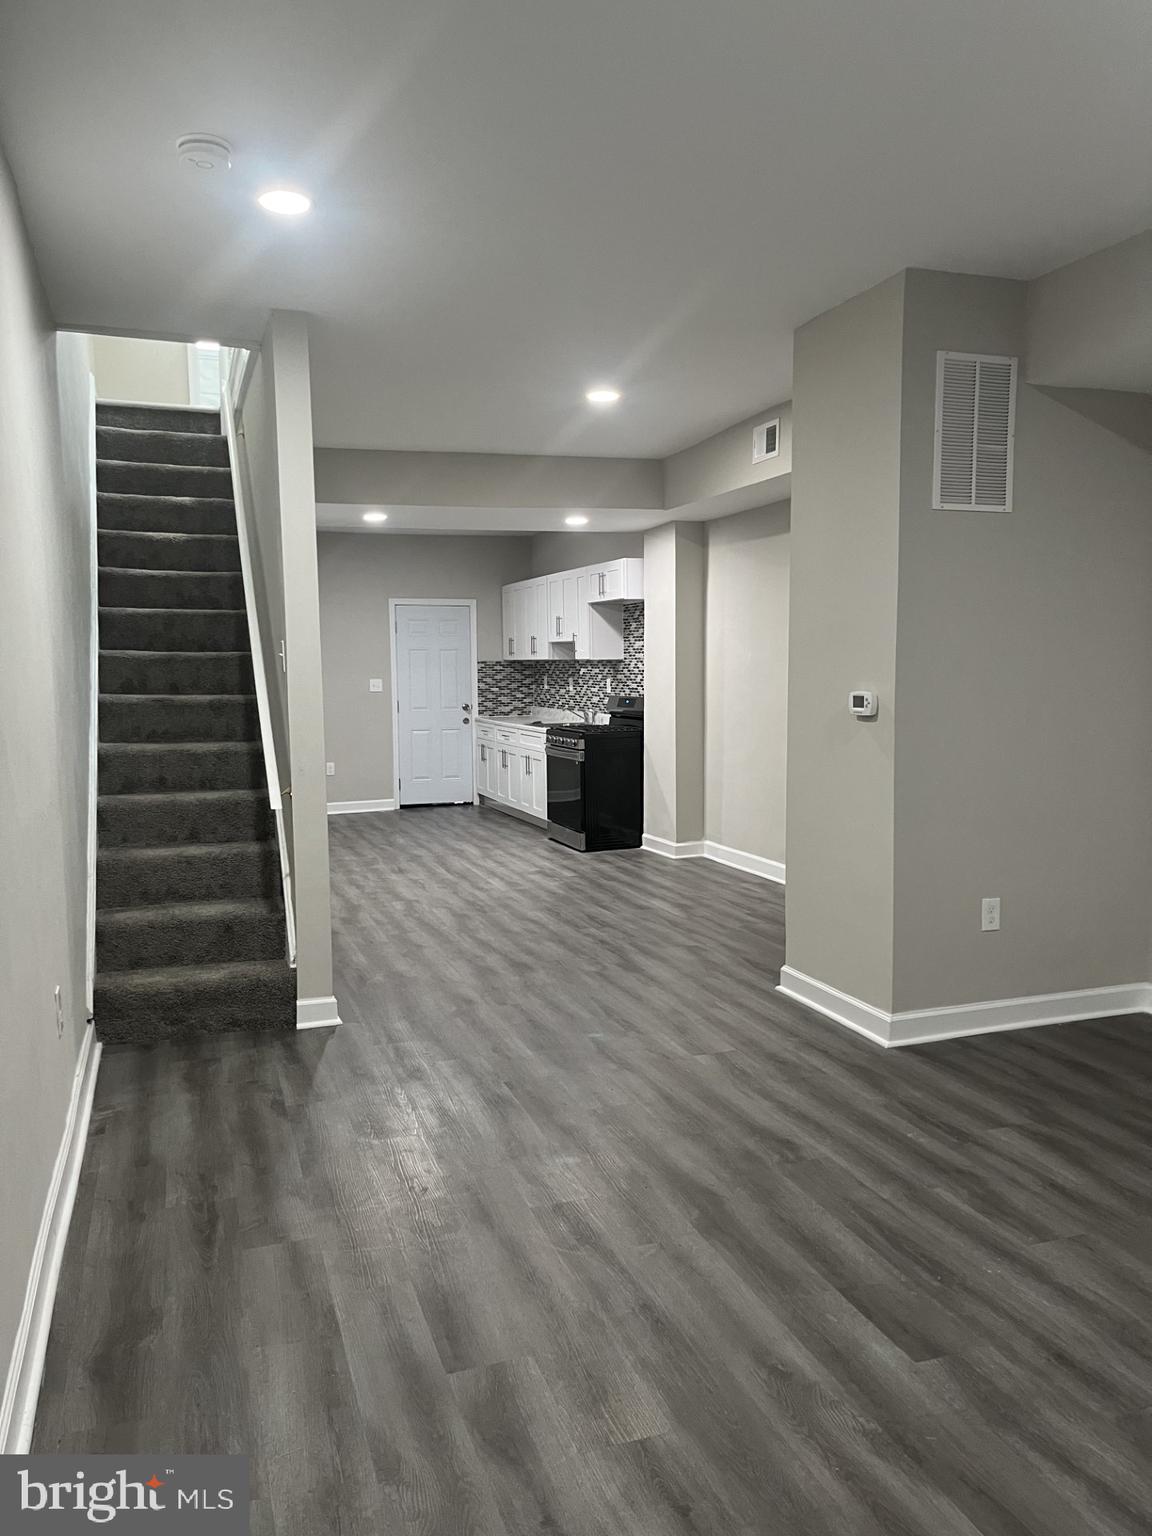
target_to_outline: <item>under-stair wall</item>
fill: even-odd
[[[295,925],[299,1028],[340,1022],[333,993],[327,811],[308,339],[305,316],[274,311],[258,352],[229,352],[225,358],[224,430],[233,448],[239,528],[247,559],[250,603],[261,642],[256,689],[267,733],[267,753],[275,759],[283,795],[282,824],[287,879]]]

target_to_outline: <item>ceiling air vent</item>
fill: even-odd
[[[780,418],[776,418],[753,428],[753,453],[752,462],[756,464],[778,456],[779,450],[779,436]]]
[[[937,373],[933,506],[934,510],[1007,511],[1011,508],[1017,365],[1016,358],[940,351],[937,355]]]

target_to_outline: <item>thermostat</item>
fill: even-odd
[[[875,718],[878,711],[877,695],[873,691],[863,690],[852,690],[849,696],[850,713],[860,718]]]

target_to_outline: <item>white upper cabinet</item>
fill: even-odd
[[[511,584],[503,588],[503,658],[523,660],[569,659],[616,660],[623,658],[623,602],[643,600],[643,559],[627,558]]]
[[[588,568],[589,584],[589,602],[594,603],[605,602],[638,601],[643,599],[643,558],[624,558]]]
[[[547,578],[541,577],[503,587],[503,638],[502,655],[504,659],[527,660],[543,660],[549,658],[547,601]]]

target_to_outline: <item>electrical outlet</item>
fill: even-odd
[[[369,691],[375,693],[383,693],[383,678],[369,678]]]
[[[335,775],[335,762],[326,762],[326,774],[330,777]]]
[[[983,898],[981,904],[981,930],[987,932],[1000,930],[1001,924],[1000,897]]]
[[[64,1030],[64,1013],[61,987],[57,985],[54,990],[55,1009],[57,1038],[62,1037]]]

